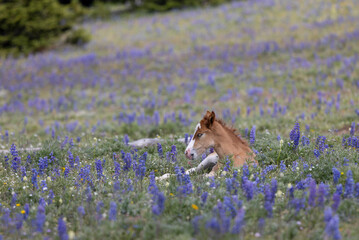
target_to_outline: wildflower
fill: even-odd
[[[66,225],[65,221],[61,218],[59,218],[58,223],[58,232],[60,240],[68,240],[68,236],[67,232]]]
[[[36,169],[32,169],[32,176],[31,181],[33,185],[37,190],[38,187],[37,178],[38,174]]]
[[[355,185],[353,178],[352,172],[353,171],[349,170],[347,172],[347,177],[345,185],[345,189],[344,196],[345,198],[349,198],[353,197],[354,191],[354,183]]]
[[[324,219],[325,223],[329,223],[330,219],[331,221],[332,215],[332,209],[330,207],[326,207],[325,211],[324,212]]]
[[[21,214],[25,214],[26,213],[25,210],[21,210]]]
[[[20,167],[21,163],[21,159],[18,154],[18,152],[16,148],[16,145],[14,144],[12,144],[10,150],[10,152],[13,158],[12,161],[12,166],[11,166],[14,172],[16,172],[19,167]]]
[[[250,143],[252,146],[255,142],[256,132],[256,126],[254,125],[251,130],[250,133]]]
[[[320,183],[318,187],[318,194],[317,201],[317,205],[323,208],[324,206],[325,197],[327,196],[328,192],[327,188],[329,187],[326,184],[322,183]]]
[[[130,153],[126,153],[124,159],[123,158],[124,163],[123,170],[127,172],[128,171],[131,169],[132,159],[131,160],[131,155]]]
[[[313,152],[316,158],[319,159],[319,158],[321,154],[319,150],[315,149],[314,148]]]
[[[195,204],[193,204],[191,205],[194,210],[198,210],[199,209],[197,205]]]
[[[248,201],[252,199],[254,194],[255,188],[255,186],[253,182],[249,180],[245,180],[244,184],[243,185],[243,189],[245,194]]]
[[[64,172],[64,177],[67,178],[69,174],[70,170],[69,166],[66,166]]]
[[[39,204],[38,209],[37,216],[36,214],[36,219],[34,220],[34,224],[37,232],[41,232],[43,231],[43,227],[46,220],[45,209],[43,205]]]
[[[336,211],[338,208],[339,207],[341,198],[340,199],[340,194],[336,193],[334,193],[333,196],[333,202],[332,207],[333,211]]]
[[[328,237],[330,237],[335,240],[340,240],[341,238],[340,232],[339,229],[339,219],[338,215],[333,216],[330,220],[326,225],[325,232]]]
[[[283,160],[282,160],[280,164],[280,172],[284,172],[286,170],[286,166]]]
[[[343,187],[342,184],[338,184],[340,185],[337,185],[336,189],[336,193],[339,195],[342,195],[343,191]]]
[[[102,178],[103,175],[104,177],[103,173],[103,169],[101,160],[96,160],[95,163],[97,174],[97,178],[100,179]]]
[[[193,226],[194,230],[194,235],[195,235],[197,234],[199,230],[199,225],[198,227],[199,223],[198,225],[199,220],[203,219],[202,218],[202,216],[195,216],[192,221]]]
[[[333,174],[333,178],[334,184],[337,184],[340,178],[340,175],[341,177],[340,171],[339,171],[334,167],[332,168]]]
[[[158,215],[159,215],[163,212],[165,205],[164,206],[165,202],[165,197],[163,193],[162,192],[158,192],[156,197],[155,198],[155,202],[152,208],[152,210],[153,214]]]
[[[219,223],[217,219],[214,216],[212,219],[207,222],[206,227],[207,228],[208,228],[214,231],[215,233],[219,234],[221,232],[221,228]]]
[[[189,141],[188,137],[189,139],[189,134],[187,133],[185,133],[185,144],[188,145],[188,139]]]
[[[309,186],[309,195],[308,204],[313,207],[315,206],[316,190],[316,183],[314,179],[312,179]]]
[[[125,134],[123,140],[123,142],[126,144],[124,145],[128,145],[129,141],[129,138],[127,134]]]
[[[79,215],[82,217],[85,215],[85,210],[83,206],[79,206],[77,209]]]
[[[24,219],[26,220],[28,216],[30,211],[29,206],[29,205],[27,202],[24,207],[24,210],[22,210],[26,212],[24,214]]]
[[[109,216],[109,220],[114,221],[116,221],[117,211],[117,206],[116,202],[113,202],[113,200],[110,204]]]
[[[203,192],[201,196],[201,199],[202,203],[200,204],[204,205],[206,203],[208,195],[208,192]]]
[[[298,122],[296,122],[294,127],[291,131],[290,134],[290,138],[292,142],[293,140],[293,148],[296,149],[299,143],[300,135],[300,127]]]
[[[234,222],[231,233],[234,234],[239,234],[245,223],[244,221],[245,211],[246,210],[241,209],[240,208],[237,212],[236,216],[234,220]]]

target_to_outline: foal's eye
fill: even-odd
[[[199,139],[203,134],[202,133],[198,133],[197,136]]]

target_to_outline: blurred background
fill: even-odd
[[[300,122],[307,135],[311,133],[348,133],[350,126],[358,117],[358,69],[359,9],[355,0],[332,1],[316,0],[295,1],[275,0],[233,1],[212,0],[204,1],[162,0],[125,1],[119,0],[60,0],[19,0],[1,2],[0,7],[0,128],[4,149],[12,139],[26,139],[25,143],[41,144],[41,139],[48,137],[54,138],[90,136],[128,136],[132,140],[145,137],[182,136],[186,133],[192,133],[194,127],[207,109],[216,111],[218,117],[237,128],[245,135],[255,126],[258,132],[286,136],[296,121]]]

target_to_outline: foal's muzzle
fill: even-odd
[[[191,161],[194,157],[194,153],[190,153],[192,152],[190,150],[186,150],[185,153],[186,158],[190,159]]]

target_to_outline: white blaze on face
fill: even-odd
[[[189,152],[194,154],[196,157],[196,154],[193,149],[194,144],[195,142],[194,137],[195,139],[195,134],[197,131],[197,130],[201,128],[200,124],[199,122],[196,126],[195,130],[191,139],[186,149],[186,153],[188,150]]]

